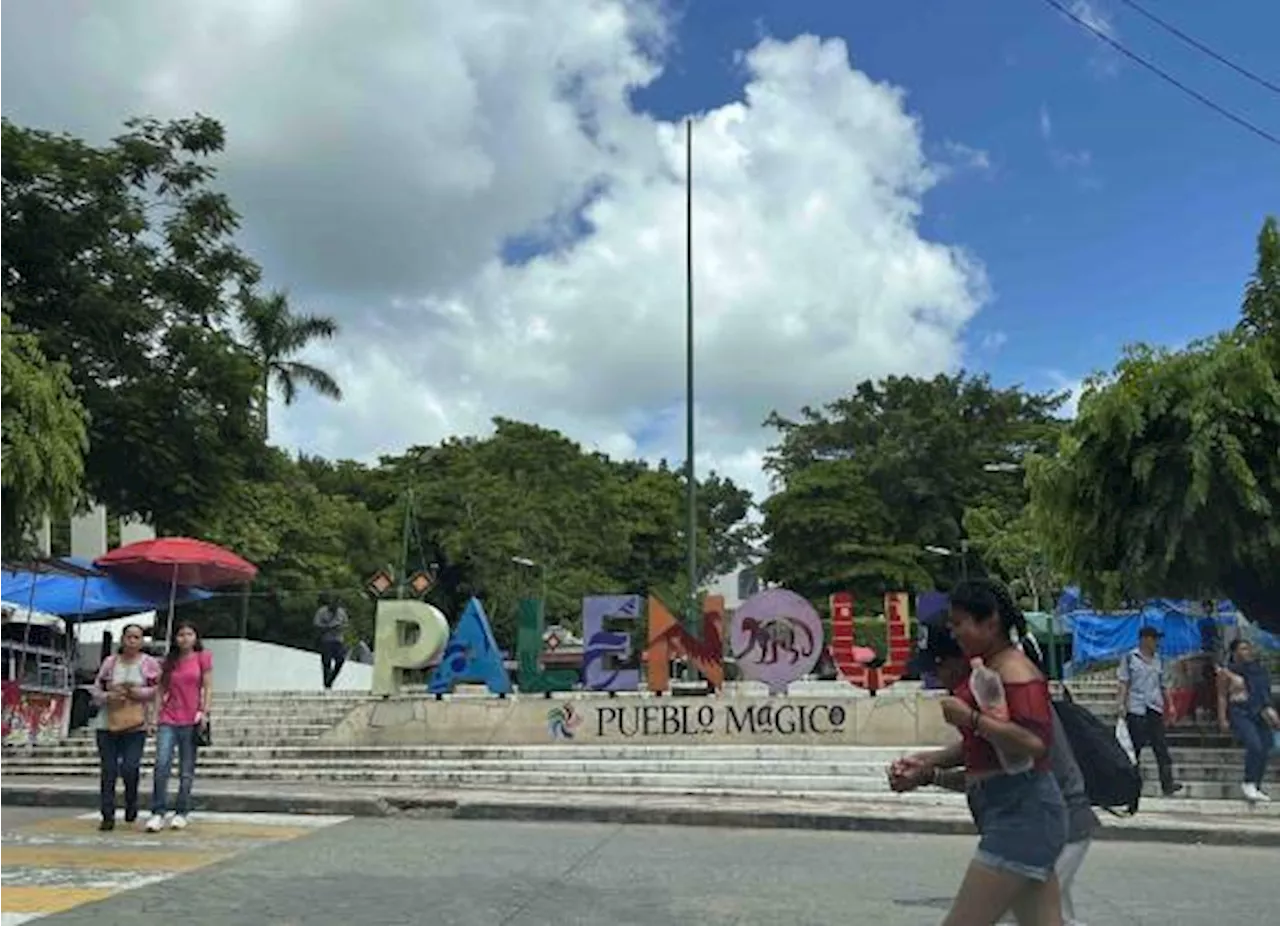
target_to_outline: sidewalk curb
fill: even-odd
[[[976,835],[971,822],[958,818],[917,818],[851,810],[777,811],[712,807],[651,807],[626,805],[454,799],[389,795],[338,796],[300,793],[292,796],[239,794],[213,791],[195,796],[196,810],[227,813],[259,813],[350,816],[354,817],[546,822],[589,822],[628,825],[649,825],[917,834],[922,835]],[[1203,825],[1145,825],[1134,822],[1100,829],[1097,841],[1263,847],[1280,847],[1280,827],[1272,831]],[[78,808],[91,809],[97,806],[97,791],[88,788],[5,785],[0,788],[0,804],[7,806]]]

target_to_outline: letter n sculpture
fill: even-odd
[[[649,597],[647,664],[648,687],[652,692],[663,693],[669,689],[670,679],[669,663],[673,658],[684,657],[698,669],[714,690],[723,688],[724,678],[722,625],[723,625],[724,596],[710,595],[704,599],[701,639],[695,638],[685,630],[662,602],[654,596]]]

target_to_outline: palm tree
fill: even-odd
[[[278,388],[287,406],[293,404],[302,385],[328,398],[341,400],[342,392],[335,379],[326,371],[309,364],[291,359],[316,339],[330,339],[338,333],[339,326],[331,317],[295,314],[289,304],[287,294],[281,291],[274,291],[265,296],[250,292],[241,302],[241,316],[246,330],[247,346],[255,358],[261,375],[260,414],[263,439],[267,440],[269,395],[273,384]]]

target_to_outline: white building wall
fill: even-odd
[[[711,579],[703,589],[706,594],[723,595],[726,611],[734,611],[748,598],[757,591],[764,588],[766,584],[756,579],[756,566],[744,566],[733,572]]]
[[[204,640],[204,647],[214,655],[214,691],[219,692],[293,691],[323,691],[320,657],[317,653],[274,644],[248,640],[213,638]],[[367,692],[371,690],[373,667],[347,660],[334,686],[335,690]]]
[[[73,516],[70,523],[70,555],[77,557],[82,557],[92,560],[104,555],[107,551],[108,531],[105,505],[95,504],[89,511],[81,515]]]

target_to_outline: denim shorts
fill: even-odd
[[[976,783],[968,789],[968,800],[981,838],[974,858],[986,867],[1010,872],[1043,883],[1051,877],[1067,837],[1067,816],[1064,801],[1056,780],[1050,772],[1030,771],[1012,775],[998,775]]]

